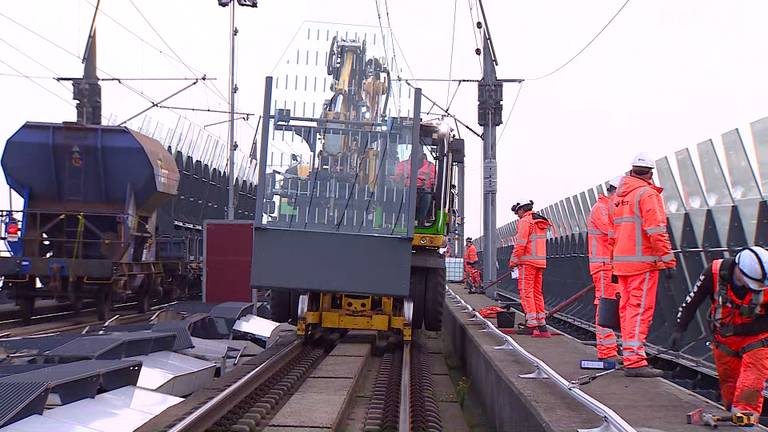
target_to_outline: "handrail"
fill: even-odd
[[[493,347],[497,350],[513,350],[517,352],[534,365],[537,370],[529,377],[549,378],[580,403],[602,418],[604,422],[603,427],[597,429],[604,431],[606,426],[615,432],[637,432],[634,428],[613,410],[582,391],[577,384],[573,384],[560,375],[544,362],[523,349],[512,337],[503,333],[494,325],[476,311],[459,296],[447,287],[447,294],[459,305],[465,308],[463,312],[473,315],[471,320],[480,321],[486,326],[486,331],[490,332],[504,341],[504,345]]]

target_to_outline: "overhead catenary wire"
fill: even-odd
[[[58,77],[52,76],[29,75],[28,75],[16,73],[8,73],[0,72],[0,77],[21,78],[27,79],[32,78],[32,79],[49,80],[54,80]]]
[[[28,26],[12,18],[0,11],[0,16],[10,21],[16,25],[62,51],[79,60],[82,58],[77,54],[59,44]],[[111,78],[116,79],[119,84],[148,102],[154,104],[158,103],[152,98],[140,90],[126,83],[121,81],[116,77],[108,72],[98,67],[97,70]],[[182,115],[178,112],[172,109],[168,110],[172,112],[189,123],[203,130],[203,126]],[[65,101],[71,105],[75,105],[72,103],[57,95],[57,97]],[[22,75],[24,74],[13,68],[18,74]],[[51,92],[50,90],[46,89],[46,91]]]
[[[64,98],[41,84],[34,79],[30,76],[26,76],[22,72],[0,58],[0,63],[1,63],[19,75],[27,79],[48,93],[54,96],[65,103],[70,106],[74,106],[73,102]]]
[[[133,0],[129,0],[129,2],[153,32],[178,60],[179,62],[193,74],[197,74],[200,72],[195,70],[187,63],[181,57],[165,39],[139,8]],[[204,86],[212,91],[223,101],[228,104],[229,102],[226,96],[214,85],[212,89],[204,82]]]
[[[480,48],[480,42],[477,34],[476,23],[479,22],[479,16],[477,20],[473,13],[472,0],[467,0],[468,2],[469,12],[471,24],[472,32],[475,41],[476,53]],[[476,55],[480,72],[482,75],[482,61],[479,55]]]
[[[385,54],[385,58],[389,59],[389,56],[386,42],[387,38],[386,37],[382,20],[380,7],[379,0],[375,0],[375,3],[380,32],[382,37],[382,44]],[[393,31],[389,27],[390,32]]]
[[[52,69],[20,49],[13,44],[9,42],[2,38],[0,38],[0,41],[15,51],[36,64],[40,66],[47,71],[56,75],[57,73]],[[58,84],[62,86],[65,90],[69,91],[72,90],[62,83],[58,81]]]
[[[49,38],[29,27],[8,16],[0,11],[0,16],[10,21],[25,30],[50,44],[51,45],[77,59],[80,61],[81,57],[77,54],[55,42]],[[149,101],[153,101],[142,92],[122,82],[119,83],[133,92]],[[114,79],[114,75],[110,74],[102,69],[97,67],[98,71]]]
[[[447,106],[450,106],[451,98],[451,85],[453,62],[455,44],[456,24],[457,10],[458,0],[454,0],[454,6],[452,27],[451,36],[451,46],[449,60],[448,81],[446,98],[446,102]]]
[[[449,117],[454,118],[457,122],[463,126],[468,130],[478,137],[482,139],[482,134],[474,129],[470,126],[459,119],[454,115],[441,106],[434,100],[427,95],[422,90],[422,97],[432,103],[436,107],[445,113]],[[415,89],[416,87],[407,80],[403,81],[411,88]]]
[[[145,39],[115,18],[110,15],[101,8],[100,7],[98,13],[104,16],[147,46],[151,48],[167,58],[182,65],[195,75],[204,75],[199,71],[185,63],[175,53],[171,54],[158,47]],[[215,95],[221,99],[226,101],[226,99],[220,90],[213,84],[211,89],[206,83],[205,87],[214,92]],[[84,1],[93,7],[96,6],[89,0]],[[147,23],[149,24],[148,20],[142,16]],[[208,80],[215,80],[212,78],[208,78]],[[146,79],[137,79],[140,80],[148,80]],[[173,50],[169,47],[168,47],[171,51]]]
[[[376,12],[380,31],[382,39],[382,45],[384,50],[385,58],[388,62],[390,59],[387,47],[387,38],[384,29],[384,25],[383,25],[379,0],[375,0]],[[400,111],[400,100],[399,95],[395,92],[393,92],[393,102],[398,112]],[[394,43],[393,48],[392,67],[397,68],[396,63],[394,57]],[[392,31],[391,27],[387,27],[391,35]],[[394,72],[397,73],[397,70]]]
[[[537,77],[528,79],[532,81],[539,80],[546,78],[558,72],[564,68],[568,65],[583,53],[608,27],[619,15],[623,11],[630,1],[631,0],[626,0],[622,5],[614,14],[602,28],[595,34],[591,40],[574,55],[564,63],[550,72]]]
[[[515,98],[511,106],[508,114],[504,122],[504,125],[500,133],[498,139],[499,143],[503,137],[512,115],[518,102],[523,86],[523,82],[520,82],[518,88]]]

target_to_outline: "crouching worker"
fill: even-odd
[[[762,410],[764,385],[768,376],[768,271],[768,251],[760,247],[749,247],[741,251],[733,258],[716,260],[704,270],[693,289],[680,307],[677,317],[677,328],[669,343],[671,349],[678,349],[683,333],[696,314],[698,307],[708,298],[712,300],[709,319],[713,335],[713,354],[720,381],[720,387],[723,405],[734,414],[744,414],[757,421]]]

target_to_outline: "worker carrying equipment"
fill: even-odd
[[[471,237],[467,237],[466,241],[464,257],[464,271],[465,283],[471,293],[479,289],[482,284],[481,273],[479,269],[479,260],[476,248],[473,244]]]
[[[551,222],[543,216],[533,211],[533,200],[527,203],[523,204],[518,203],[512,206],[512,211],[516,213],[520,220],[517,226],[516,242],[509,263],[510,270],[519,265],[519,291],[526,321],[526,326],[533,329],[532,336],[537,337],[551,337],[546,325],[546,313],[544,303],[542,282],[544,270],[546,266],[546,241],[548,228],[552,226]]]
[[[598,305],[601,298],[615,299],[618,291],[618,285],[612,282],[613,269],[612,260],[615,232],[609,216],[610,208],[610,199],[618,188],[621,178],[617,177],[608,182],[607,195],[600,195],[591,210],[587,221],[588,230],[589,269],[593,280],[595,289],[594,303],[595,307],[596,340],[598,359],[607,359],[618,360],[618,351],[616,335],[613,330],[598,326]]]
[[[733,258],[714,260],[701,274],[695,286],[679,308],[675,331],[669,343],[670,348],[677,349],[683,334],[694,317],[699,306],[707,299],[711,299],[712,303],[708,317],[714,339],[712,346],[716,368],[718,372],[723,406],[732,412],[759,417],[762,409],[764,384],[768,378],[768,294],[768,251],[760,247],[754,246],[742,250]]]
[[[654,313],[659,273],[661,269],[671,269],[666,274],[670,278],[676,265],[667,230],[666,215],[661,195],[663,189],[652,184],[654,163],[645,153],[635,156],[630,174],[621,179],[617,192],[612,198],[610,216],[614,226],[615,238],[613,253],[613,272],[617,276],[621,298],[619,309],[621,325],[623,361],[626,366],[625,375],[629,377],[661,377],[663,372],[647,366],[645,344]]]

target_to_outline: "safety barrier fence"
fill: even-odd
[[[663,197],[668,218],[668,229],[678,265],[676,277],[670,280],[661,277],[658,288],[655,315],[648,340],[652,350],[665,346],[673,331],[678,307],[690,291],[704,268],[714,259],[732,256],[743,247],[751,245],[768,246],[768,117],[751,123],[751,133],[758,170],[754,169],[738,128],[723,134],[720,154],[712,140],[702,142],[695,146],[699,169],[689,147],[674,153],[678,176],[674,176],[671,161],[666,157],[656,161],[656,182],[664,188]],[[568,298],[592,282],[588,269],[587,218],[599,195],[604,193],[604,184],[594,187],[539,210],[545,216],[553,222],[555,228],[549,233],[547,244],[548,266],[544,276],[544,296],[550,308]],[[679,360],[713,373],[711,351],[707,339],[700,336],[709,333],[708,306],[701,308],[685,335]],[[590,295],[562,310],[559,317],[590,329],[594,320],[594,298]],[[518,223],[514,221],[498,228],[498,267],[500,272],[506,271]],[[517,280],[506,279],[496,289],[517,294]],[[723,155],[725,170],[719,155]]]
[[[521,378],[538,379],[549,379],[581,404],[596,414],[603,420],[603,424],[599,427],[592,430],[626,432],[635,431],[624,419],[611,409],[581,390],[578,385],[567,380],[544,362],[522,348],[512,337],[501,332],[489,321],[483,317],[451,289],[447,288],[448,301],[462,308],[462,311],[472,317],[468,321],[474,321],[483,325],[482,332],[489,332],[500,339],[504,344],[494,347],[495,350],[513,351],[522,356],[535,367],[535,371],[528,374],[520,375]]]
[[[180,175],[177,198],[162,206],[159,210],[158,224],[162,233],[172,233],[176,227],[190,228],[202,231],[203,221],[210,219],[222,219],[226,217],[229,177],[227,162],[227,143],[220,140],[205,129],[182,117],[178,117],[174,127],[168,127],[146,115],[141,118],[128,124],[129,127],[161,142],[173,156]],[[255,211],[257,166],[256,160],[238,151],[235,167],[235,219],[255,220]],[[117,117],[109,116],[108,124],[116,124]]]

